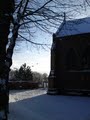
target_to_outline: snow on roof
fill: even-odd
[[[86,33],[90,33],[90,17],[85,17],[87,18],[77,19],[73,20],[65,21],[61,24],[56,33],[57,38],[58,37],[61,37],[73,35],[81,34]]]

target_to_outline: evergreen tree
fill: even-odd
[[[25,62],[20,68],[18,68],[20,69],[15,71],[15,76],[16,80],[23,81],[32,81],[33,79],[31,69],[28,65],[27,67]]]

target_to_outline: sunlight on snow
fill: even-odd
[[[29,98],[35,97],[41,95],[46,94],[46,90],[36,89],[38,90],[14,90],[10,91],[9,100],[10,104],[12,102],[14,102],[22,100]]]

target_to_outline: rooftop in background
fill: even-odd
[[[86,18],[71,20],[66,21],[65,19],[58,29],[56,33],[57,38],[58,37],[61,37],[75,35],[79,34],[90,33],[90,17],[86,17]]]

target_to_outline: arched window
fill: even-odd
[[[74,49],[72,48],[71,47],[67,53],[66,58],[66,66],[67,70],[76,70],[77,68],[77,61],[78,63],[77,59],[77,55]]]

